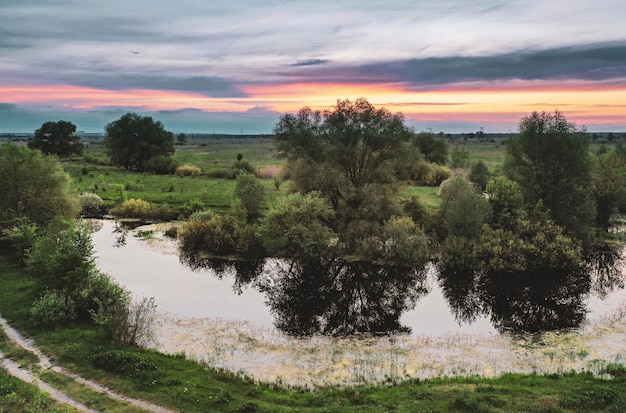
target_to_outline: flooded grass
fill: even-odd
[[[536,336],[519,337],[493,334],[483,335],[461,334],[410,336],[332,338],[328,337],[291,338],[270,329],[258,328],[246,323],[211,319],[179,319],[163,315],[159,320],[157,350],[169,353],[180,353],[213,367],[241,373],[260,381],[295,387],[314,388],[338,385],[349,386],[441,377],[463,377],[467,376],[496,377],[506,373],[545,374],[589,371],[600,375],[611,364],[623,364],[626,357],[626,334],[625,311],[619,310],[613,314],[587,324],[578,332],[551,332]]]

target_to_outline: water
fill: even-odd
[[[307,293],[298,285],[277,285],[275,280],[262,275],[263,282],[247,284],[238,280],[232,270],[221,274],[205,269],[194,271],[180,262],[175,242],[159,237],[147,240],[128,235],[124,246],[117,246],[113,222],[105,221],[101,230],[94,234],[94,243],[99,259],[99,266],[136,295],[154,297],[160,312],[157,342],[152,345],[161,351],[185,354],[213,365],[252,376],[260,380],[307,387],[332,384],[355,384],[393,378],[417,377],[424,378],[446,375],[496,375],[505,372],[553,372],[599,368],[608,362],[622,362],[626,348],[624,315],[625,289],[616,289],[602,298],[586,294],[575,295],[574,303],[584,303],[583,312],[573,311],[576,328],[544,334],[539,340],[535,335],[502,334],[503,327],[493,324],[493,313],[476,313],[471,322],[459,322],[452,313],[449,298],[451,289],[440,288],[443,278],[432,269],[421,274],[411,274],[418,286],[408,300],[410,309],[390,322],[410,328],[411,334],[378,337],[366,335],[344,338],[315,335],[303,339],[286,335],[273,325],[282,319],[286,325],[294,325],[294,317],[279,311],[290,303],[281,292],[294,290]],[[326,312],[320,324],[328,326],[335,314]],[[492,303],[509,302],[498,298],[499,288],[490,295]],[[375,323],[389,315],[382,309],[382,316],[374,316]],[[509,314],[515,314],[516,308],[508,307]],[[312,297],[310,303],[316,303],[316,297]]]

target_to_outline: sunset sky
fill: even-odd
[[[46,121],[63,119],[88,132],[103,132],[104,126],[129,111],[151,116],[163,122],[166,128],[175,132],[230,133],[270,133],[281,114],[306,106],[330,110],[338,99],[365,97],[374,104],[405,115],[406,123],[418,130],[453,132],[514,132],[521,117],[534,111],[562,111],[568,119],[595,131],[626,132],[626,2],[622,0],[473,0],[338,0],[328,1],[248,0],[203,1],[197,0],[0,0],[0,132],[32,132]]]

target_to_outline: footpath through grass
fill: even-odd
[[[53,358],[54,362],[79,375],[95,380],[119,393],[183,412],[364,412],[430,412],[519,412],[626,411],[626,371],[621,367],[610,368],[611,380],[595,378],[590,374],[573,374],[543,376],[508,374],[496,379],[472,378],[445,378],[423,381],[388,382],[375,385],[343,388],[331,387],[311,391],[303,389],[287,389],[275,384],[256,383],[253,378],[204,366],[177,355],[168,355],[103,341],[98,331],[82,324],[53,329],[38,329],[28,320],[27,311],[34,297],[31,281],[4,254],[0,259],[0,313],[16,328],[35,340],[35,345]],[[35,403],[38,407],[42,396],[34,388],[9,377],[0,368],[0,396],[12,395],[0,398],[0,412],[19,411],[73,411],[55,407],[29,408]],[[105,411],[140,411],[127,406],[117,406],[49,371],[42,371],[40,377],[86,404]],[[31,362],[31,356],[15,349],[4,338],[0,343],[0,348],[25,365]],[[15,400],[25,404],[17,409]]]

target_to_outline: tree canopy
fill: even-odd
[[[445,165],[448,159],[448,155],[449,147],[448,143],[444,137],[436,137],[435,134],[427,132],[421,132],[413,137],[413,145],[417,146],[417,147],[426,160],[430,162]]]
[[[79,155],[83,154],[84,146],[80,141],[80,137],[75,135],[76,127],[73,123],[61,120],[56,122],[52,121],[46,122],[40,128],[35,131],[34,139],[28,143],[28,147],[32,149],[38,149],[45,154],[54,154],[63,157],[69,156],[74,154]]]
[[[175,151],[173,134],[165,129],[160,121],[154,121],[150,116],[141,116],[135,113],[127,113],[118,120],[110,123],[105,127],[106,135],[104,142],[113,164],[118,165],[130,170],[145,171],[150,160],[171,156]]]
[[[70,190],[70,177],[64,171],[56,158],[43,155],[38,151],[32,150],[26,147],[19,147],[10,143],[0,146],[0,228],[12,226],[16,218],[26,218],[30,221],[39,224],[46,224],[57,216],[69,218],[77,216],[79,209],[77,195]]]
[[[334,110],[319,112],[304,107],[296,114],[287,114],[281,117],[275,129],[275,138],[279,150],[288,157],[287,171],[297,191],[305,193],[318,190],[330,203],[335,211],[334,228],[351,251],[367,236],[378,232],[386,220],[401,213],[401,209],[395,197],[394,183],[399,170],[398,162],[405,159],[412,133],[405,125],[402,114],[393,114],[383,108],[378,109],[362,98],[353,102],[349,100],[338,100]]]
[[[519,126],[519,134],[509,140],[504,168],[507,177],[517,182],[527,203],[533,205],[541,201],[557,225],[563,226],[567,232],[588,243],[591,236],[591,228],[594,221],[595,206],[592,194],[592,161],[589,149],[589,140],[585,133],[585,129],[569,122],[561,112],[557,111],[553,114],[544,112],[535,112],[521,119]]]

